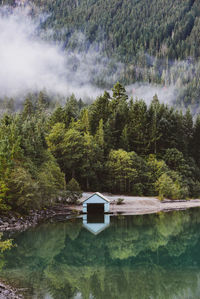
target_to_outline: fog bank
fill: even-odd
[[[55,42],[48,39],[49,35],[53,36],[53,32],[40,30],[42,24],[48,16],[40,15],[36,18],[31,17],[29,8],[14,8],[2,6],[0,10],[0,97],[6,97],[22,98],[29,92],[38,92],[44,89],[50,94],[57,94],[65,97],[74,93],[77,98],[85,99],[90,98],[94,99],[99,95],[103,93],[105,88],[98,88],[106,83],[111,86],[123,77],[124,67],[122,63],[114,61],[101,54],[101,45],[91,44],[85,49],[84,45],[88,45],[88,42],[83,34],[79,32],[75,32],[71,37],[71,41],[78,45],[72,50],[63,50],[63,44],[59,45]],[[128,94],[134,98],[144,99],[148,104],[156,93],[160,101],[169,104],[173,102],[177,96],[177,92],[175,85],[169,84],[163,86],[137,83],[126,87]]]

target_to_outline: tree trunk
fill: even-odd
[[[89,192],[89,180],[87,176],[86,181],[86,187]]]

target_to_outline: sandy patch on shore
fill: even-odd
[[[136,197],[130,196],[118,195],[102,194],[110,200],[110,212],[114,214],[118,214],[118,213],[126,215],[133,215],[148,214],[155,213],[163,211],[164,212],[176,210],[181,210],[191,208],[200,207],[200,199],[194,199],[186,201],[182,200],[178,200],[174,201],[168,200],[161,201],[154,197]],[[80,201],[82,203],[86,199],[94,193],[84,193]],[[82,211],[82,205],[78,206],[72,206],[69,208],[75,210]],[[117,205],[117,200],[119,198],[125,199],[121,205]]]

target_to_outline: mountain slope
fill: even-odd
[[[200,84],[198,78],[200,78],[200,68],[199,64],[200,52],[200,36],[199,32],[200,24],[200,2],[193,0],[175,0],[173,1],[165,0],[61,0],[35,0],[34,3],[38,6],[43,7],[44,11],[49,12],[50,16],[46,21],[46,28],[51,27],[56,30],[58,38],[64,41],[66,49],[75,46],[70,42],[70,37],[74,30],[78,30],[84,33],[88,42],[103,45],[103,53],[110,57],[114,57],[125,63],[123,84],[129,84],[137,81],[167,85],[172,85],[177,87],[177,105],[184,107],[191,107],[195,114],[200,100]],[[60,36],[59,32],[61,28],[65,28],[65,33]]]
[[[61,41],[64,49],[70,49],[74,50],[77,46],[77,36],[73,37],[75,32],[83,33],[85,37],[82,47],[86,51],[92,45],[101,50],[101,54],[109,57],[124,63],[122,72],[123,76],[121,82],[125,84],[130,84],[136,82],[142,82],[158,84],[165,86],[175,86],[177,89],[177,106],[190,107],[195,111],[200,103],[200,36],[199,32],[200,24],[200,2],[193,0],[176,0],[172,1],[166,0],[35,0],[25,1],[35,5],[44,11],[48,16],[42,26],[46,29],[53,29],[53,39]],[[16,1],[12,0],[5,0],[0,3],[7,4],[16,5]],[[101,80],[93,80],[96,82],[102,82],[99,85],[106,87],[106,83]]]
[[[122,61],[127,62],[135,61],[133,57],[142,51],[147,51],[149,55],[161,57],[168,57],[171,59],[183,59],[191,56],[196,58],[200,56],[200,48],[195,47],[195,43],[200,42],[199,28],[200,22],[200,2],[192,0],[188,0],[184,1],[180,0],[171,1],[165,0],[78,0],[59,0],[55,1],[49,0],[45,1],[41,0],[35,0],[34,3],[38,6],[44,7],[44,10],[52,14],[47,21],[47,25],[56,29],[68,26],[68,31],[66,37],[75,29],[83,31],[86,35],[90,42],[105,42],[105,50],[108,54],[113,53],[118,55]]]

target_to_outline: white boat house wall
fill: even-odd
[[[103,213],[108,213],[110,210],[110,201],[104,196],[98,192],[96,192],[83,202],[83,213],[89,213],[94,211],[97,212],[97,211]]]

